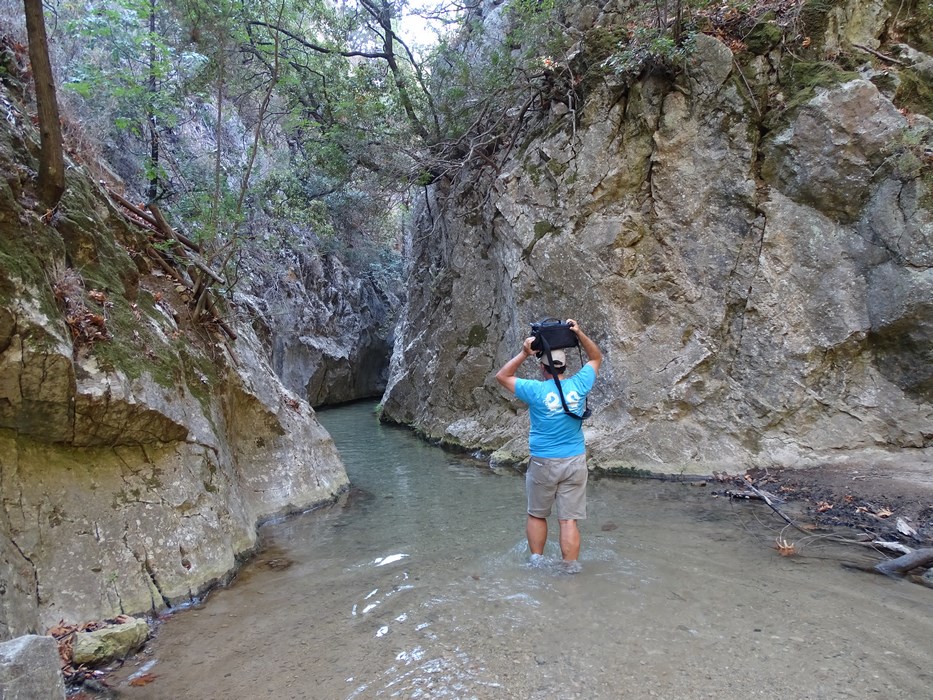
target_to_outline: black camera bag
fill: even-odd
[[[535,339],[531,345],[531,349],[538,352],[546,348],[553,350],[579,346],[579,340],[567,322],[552,318],[547,318],[536,323],[531,323],[532,335]]]

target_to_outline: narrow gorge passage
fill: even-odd
[[[169,616],[145,650],[110,680],[125,698],[308,698],[334,700],[357,698],[612,699],[928,697],[933,680],[929,639],[933,639],[933,596],[921,586],[843,569],[838,562],[860,556],[852,550],[810,544],[799,558],[781,558],[770,546],[783,524],[760,504],[730,503],[699,487],[642,480],[592,479],[589,489],[589,519],[583,523],[582,573],[573,576],[526,566],[522,477],[512,470],[492,471],[483,463],[427,445],[409,431],[378,424],[370,402],[320,412],[319,418],[337,442],[354,487],[344,503],[263,526],[264,551],[243,569],[233,585],[211,595],[204,605]],[[132,677],[151,673],[144,685],[129,685]],[[552,536],[547,555],[559,556]]]

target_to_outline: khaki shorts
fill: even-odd
[[[556,512],[559,520],[580,520],[586,518],[586,486],[588,473],[585,454],[581,454],[570,458],[549,458],[531,457],[526,476],[527,513],[533,517],[546,518],[551,514],[552,505],[556,504]]]

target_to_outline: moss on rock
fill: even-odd
[[[900,83],[895,93],[894,102],[899,107],[905,108],[911,112],[918,113],[933,118],[933,82],[928,75],[924,75],[919,71],[912,68],[906,68],[900,72]]]

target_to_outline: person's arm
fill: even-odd
[[[514,394],[515,392],[516,379],[515,375],[522,363],[530,356],[535,353],[531,350],[531,343],[534,339],[532,336],[525,339],[521,351],[507,362],[496,374],[496,380],[506,389]]]
[[[582,347],[588,358],[587,364],[593,367],[594,371],[598,374],[601,364],[603,356],[600,350],[593,340],[588,337],[580,328],[578,323],[572,319],[568,319],[566,323],[570,324],[571,329],[576,335]]]

